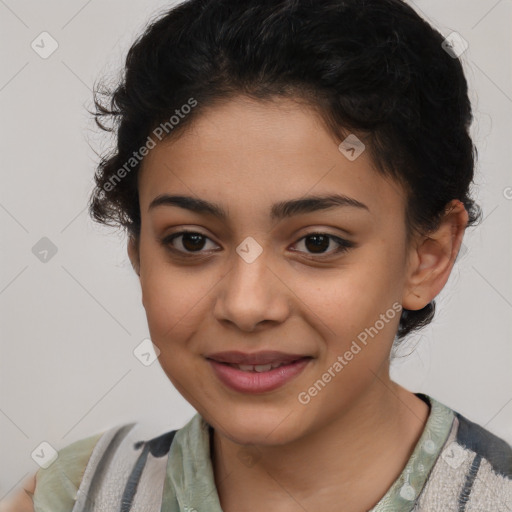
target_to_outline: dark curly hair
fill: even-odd
[[[340,140],[352,132],[364,141],[379,172],[398,181],[407,193],[406,223],[408,243],[414,232],[425,234],[437,227],[451,199],[460,199],[469,214],[468,227],[481,220],[482,211],[469,195],[474,173],[476,151],[469,134],[472,115],[465,76],[460,61],[442,48],[444,38],[402,0],[188,0],[167,11],[151,22],[129,50],[122,79],[114,88],[95,84],[95,120],[101,129],[115,133],[117,146],[101,159],[95,174],[95,187],[89,202],[89,212],[94,220],[106,225],[122,227],[138,243],[141,225],[138,191],[138,171],[144,156],[157,139],[177,136],[207,108],[241,94],[260,100],[284,97],[305,102],[319,113],[327,129]],[[397,336],[398,340],[429,323],[434,316],[435,304],[433,300],[421,310],[402,310]]]

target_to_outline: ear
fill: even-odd
[[[462,202],[455,199],[448,204],[443,217],[438,228],[434,231],[413,242],[409,251],[408,269],[402,302],[403,308],[410,310],[418,310],[423,308],[437,296],[448,280],[460,247],[468,220],[468,214]]]
[[[127,248],[128,255],[132,265],[135,271],[140,279],[140,263],[139,242],[133,236],[129,236]]]

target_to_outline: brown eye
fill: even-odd
[[[200,250],[204,247],[205,243],[205,239],[202,235],[194,233],[186,233],[182,235],[182,244],[185,249],[189,251],[193,251]]]
[[[344,252],[354,246],[353,243],[335,236],[324,233],[311,233],[300,239],[298,243],[303,242],[306,249],[310,254],[323,256],[324,255],[332,255],[338,253]],[[334,250],[328,251],[329,247],[334,247]]]
[[[319,234],[321,235],[311,235],[305,238],[305,244],[306,248],[314,253],[321,253],[325,252],[328,248],[331,241],[329,237]]]
[[[162,240],[163,245],[173,251],[185,254],[190,253],[200,253],[210,239],[204,235],[198,232],[186,231],[181,231],[183,232],[176,233],[167,237]]]

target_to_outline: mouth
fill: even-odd
[[[262,352],[251,354],[246,354],[238,352],[212,354],[206,357],[218,379],[225,385],[231,389],[239,392],[252,394],[272,391],[286,384],[303,371],[314,358],[298,354],[288,354],[272,352]]]
[[[304,357],[292,361],[286,362],[275,362],[267,364],[254,365],[244,364],[238,364],[215,361],[217,363],[232,367],[245,372],[254,372],[259,373],[268,372],[274,369],[293,364],[294,363],[303,359],[310,358],[308,357]]]
[[[261,351],[253,353],[246,353],[238,351],[224,351],[205,355],[205,357],[220,363],[254,367],[259,366],[273,365],[273,367],[283,364],[287,364],[310,356],[303,354],[286,353],[277,351]],[[263,372],[268,370],[259,370]]]

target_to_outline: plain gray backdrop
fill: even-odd
[[[1,317],[0,416],[1,446],[0,499],[39,467],[30,455],[44,440],[56,449],[120,423],[141,421],[149,437],[183,425],[196,411],[177,393],[157,362],[145,367],[132,351],[149,335],[138,280],[129,262],[123,235],[99,226],[88,217],[86,206],[98,157],[95,153],[108,147],[108,140],[96,130],[90,116],[93,82],[103,76],[117,77],[129,46],[151,18],[174,3],[165,1],[87,0],[58,1],[0,0],[1,53],[0,102],[2,114],[0,212],[1,231],[0,304]],[[456,30],[470,45],[461,58],[469,82],[475,117],[472,132],[479,151],[475,196],[484,211],[484,222],[466,231],[463,247],[449,281],[437,299],[437,313],[433,323],[404,344],[392,366],[392,377],[410,390],[425,392],[512,443],[512,159],[511,0],[417,0],[411,5],[446,36]],[[43,59],[54,43],[59,48]]]

